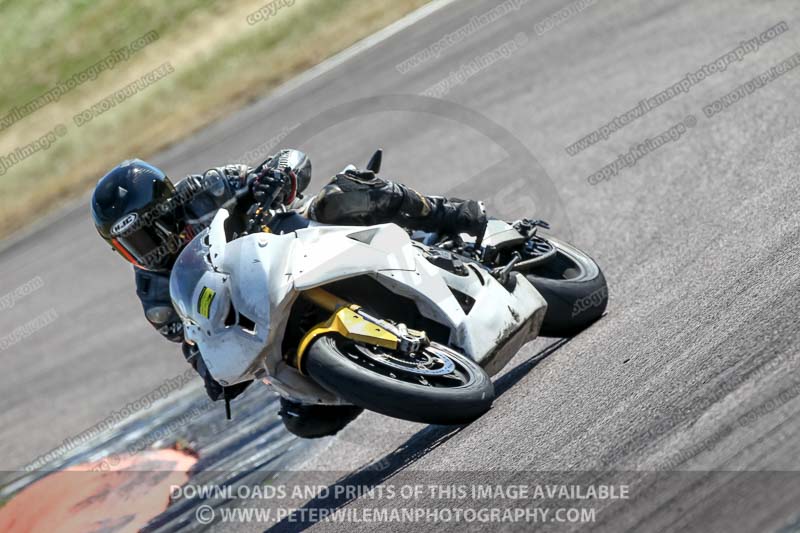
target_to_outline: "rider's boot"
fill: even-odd
[[[423,196],[411,189],[401,186],[406,196],[400,210],[405,220],[403,225],[411,229],[453,235],[464,233],[477,236],[483,233],[487,220],[483,203],[472,200],[449,199],[442,197]],[[407,198],[411,198],[410,202]]]
[[[360,407],[344,405],[338,405],[332,406],[303,404],[280,397],[281,408],[279,413],[287,430],[297,436],[304,438],[318,438],[333,435],[337,433],[356,418],[364,410]]]

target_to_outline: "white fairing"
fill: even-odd
[[[353,276],[370,275],[392,292],[413,300],[423,316],[447,326],[451,331],[450,344],[483,365],[491,375],[503,366],[519,346],[537,334],[546,308],[545,300],[520,273],[514,291],[510,293],[483,269],[467,267],[468,275],[460,276],[439,268],[424,258],[424,246],[411,240],[406,232],[394,224],[360,227],[314,225],[285,235],[261,233],[226,242],[223,224],[228,215],[223,209],[215,218],[209,230],[198,235],[181,254],[172,272],[171,292],[174,303],[185,324],[186,338],[197,344],[212,375],[222,384],[231,384],[256,377],[263,378],[284,396],[303,401],[337,403],[338,399],[282,362],[281,343],[291,307],[301,291]],[[450,288],[474,298],[474,304],[467,315]],[[250,318],[256,328],[242,327],[242,319],[231,320],[231,304],[238,315]],[[209,304],[209,289],[216,294]]]

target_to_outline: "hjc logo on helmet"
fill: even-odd
[[[112,226],[111,231],[112,236],[118,236],[124,233],[134,225],[138,219],[138,213],[131,213],[118,221]]]

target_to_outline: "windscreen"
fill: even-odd
[[[170,279],[170,295],[176,311],[183,320],[192,320],[191,313],[193,306],[192,300],[197,284],[205,273],[213,270],[205,257],[208,253],[208,246],[204,243],[209,230],[207,228],[197,235],[184,249],[180,254],[173,267]]]

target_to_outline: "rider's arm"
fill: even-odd
[[[249,185],[253,169],[245,165],[233,164],[209,169],[201,175],[191,175],[180,181],[176,186],[176,195],[180,200],[184,210],[186,224],[194,226],[206,226],[219,208],[225,208],[231,211],[239,204],[250,204],[252,200]]]
[[[207,227],[220,209],[224,208],[231,214],[234,220],[239,220],[243,225],[245,221],[244,215],[253,202],[249,184],[251,179],[252,169],[246,165],[233,164],[209,169],[202,174],[189,175],[176,184],[176,196],[180,209],[180,218],[186,226],[185,238],[189,239]]]
[[[137,294],[142,304],[146,319],[160,333],[167,339],[173,342],[181,342],[183,338],[183,326],[171,303],[169,288],[169,272],[154,272],[134,267]]]
[[[212,377],[206,366],[198,349],[184,341],[182,324],[173,307],[169,296],[169,273],[153,272],[135,268],[137,294],[142,302],[147,320],[167,339],[173,342],[181,342],[183,354],[187,361],[203,380],[208,396],[214,401],[225,398],[232,399],[239,395],[252,382],[246,382],[229,387],[223,387]]]

